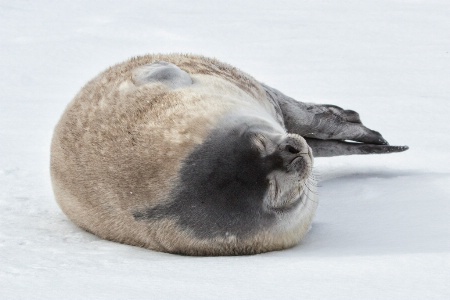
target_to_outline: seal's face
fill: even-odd
[[[312,158],[311,151],[302,137],[278,131],[262,120],[245,120],[221,123],[184,161],[180,173],[179,181],[171,194],[169,204],[157,206],[135,215],[135,219],[161,219],[170,216],[177,220],[178,225],[192,233],[198,238],[205,239],[230,236],[246,238],[258,233],[265,228],[274,228],[291,213],[298,217],[299,211],[308,199],[308,182],[312,168]]]
[[[281,164],[278,168],[271,170],[268,175],[269,185],[268,193],[266,199],[266,204],[269,209],[286,211],[294,207],[302,200],[301,197],[305,190],[309,188],[313,161],[312,151],[303,138],[294,134],[275,134],[258,130],[255,139],[255,143],[261,151],[262,159],[265,160],[279,159]]]

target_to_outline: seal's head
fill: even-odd
[[[153,207],[143,212],[137,212],[133,215],[138,220],[173,218],[183,230],[199,241],[209,241],[210,248],[206,254],[236,254],[255,253],[284,248],[295,245],[308,230],[316,206],[314,181],[311,180],[313,160],[311,150],[302,137],[279,130],[263,119],[231,116],[224,119],[184,161],[179,174],[179,180],[172,192],[168,204]],[[196,254],[195,248],[191,245],[180,249],[189,249],[189,254]],[[205,254],[203,245],[197,254]]]

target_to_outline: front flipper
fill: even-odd
[[[409,148],[405,146],[389,146],[387,141],[383,138],[381,134],[366,127],[362,124],[359,115],[355,111],[349,110],[345,110],[337,106],[331,105],[321,105],[309,103],[303,103],[295,100],[270,87],[263,85],[266,91],[267,96],[272,103],[276,103],[283,116],[285,126],[288,132],[298,134],[305,137],[313,152],[315,157],[326,156],[332,156],[358,154],[367,154],[401,152]],[[344,140],[351,140],[359,143],[346,142]]]
[[[158,61],[153,63],[141,66],[133,70],[132,78],[135,84],[139,86],[151,83],[161,83],[172,89],[176,89],[186,87],[192,85],[192,79],[189,74],[182,70],[177,66],[171,63],[166,62],[162,61]]]

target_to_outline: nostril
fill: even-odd
[[[298,154],[300,151],[298,149],[291,145],[286,145],[285,150],[293,154]]]

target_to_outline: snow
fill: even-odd
[[[0,299],[290,299],[450,299],[450,121],[450,1],[395,1],[203,1],[41,1],[0,1]],[[391,144],[410,145],[410,150],[399,154],[316,159],[316,170],[320,175],[320,205],[311,232],[301,244],[289,250],[242,257],[188,257],[166,254],[101,240],[79,229],[66,218],[54,201],[49,176],[49,148],[53,128],[65,107],[82,85],[105,68],[130,57],[150,52],[187,52],[212,56],[234,65],[287,94],[302,101],[334,104],[359,111],[366,126],[381,131]]]

